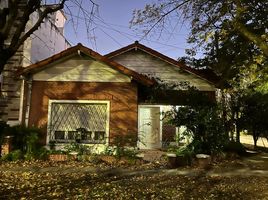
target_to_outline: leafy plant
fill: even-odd
[[[177,148],[175,153],[176,153],[177,156],[187,156],[185,157],[192,156],[193,155],[193,151],[190,146],[185,146]]]
[[[38,149],[35,153],[35,158],[41,160],[46,160],[47,159],[49,154],[50,154],[50,151],[45,148],[46,147],[42,147]]]
[[[210,154],[214,152],[221,151],[225,144],[228,140],[228,136],[225,134],[223,121],[221,117],[221,111],[216,104],[212,101],[205,94],[193,89],[188,91],[189,94],[186,99],[187,104],[179,108],[173,108],[173,110],[168,113],[172,118],[169,122],[177,127],[185,126],[186,130],[182,134],[187,137],[191,136],[193,139],[189,146],[195,153],[205,153]]]
[[[1,160],[6,161],[16,161],[22,159],[23,159],[23,154],[21,150],[15,150],[9,153],[10,154],[4,155],[1,159]]]
[[[0,121],[0,144],[2,144],[4,136],[6,136],[9,131],[9,127],[10,128],[8,124],[6,122],[2,121]]]
[[[36,147],[38,140],[38,136],[36,132],[30,132],[30,134],[25,137],[26,145],[26,153],[29,154],[33,154],[36,150],[37,147]]]
[[[66,145],[64,149],[65,149],[67,153],[73,152],[77,152],[79,156],[80,155],[87,155],[91,154],[91,148],[88,146],[74,142],[75,143],[72,143],[68,145]]]
[[[38,146],[42,146],[39,143],[39,138],[41,135],[41,130],[37,128],[33,127],[26,127],[22,125],[18,125],[10,128],[9,133],[14,137],[12,141],[13,142],[12,144],[14,149],[19,149],[23,152],[26,153],[34,152]]]
[[[131,148],[127,146],[131,146],[135,142],[136,144],[137,140],[135,136],[133,135],[116,135],[113,141],[115,145],[114,151],[114,155],[117,157],[125,157],[134,158],[136,156],[137,152],[135,150],[129,149]]]
[[[41,135],[41,130],[37,128],[33,127],[26,127],[22,125],[18,125],[16,126],[10,127],[4,123],[1,123],[0,127],[4,134],[8,134],[12,136],[12,148],[16,150],[10,154],[11,155],[6,156],[6,160],[11,160],[16,159],[17,154],[20,155],[24,155],[25,160],[29,160],[34,159],[39,157],[38,155],[41,145],[40,143],[39,145],[39,139]]]

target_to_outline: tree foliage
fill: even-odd
[[[188,137],[192,137],[193,139],[189,146],[196,153],[207,153],[209,154],[218,152],[222,150],[227,142],[228,136],[225,131],[224,126],[224,121],[221,116],[221,110],[216,103],[212,101],[207,95],[193,88],[188,90],[188,94],[186,98],[187,105],[177,108],[175,108],[171,111],[165,114],[170,117],[170,123],[177,127],[184,126],[186,129],[183,134],[183,135]]]
[[[145,36],[157,29],[164,30],[173,28],[171,24],[180,21],[189,23],[191,31],[187,42],[193,45],[192,49],[187,50],[188,57],[180,59],[195,67],[205,67],[212,68],[222,78],[222,87],[225,87],[223,94],[221,105],[223,109],[222,115],[226,129],[226,131],[232,132],[236,131],[237,135],[237,141],[239,141],[239,134],[241,129],[248,129],[257,133],[263,130],[263,124],[267,124],[264,120],[266,115],[265,102],[265,97],[268,92],[268,19],[268,0],[164,0],[160,0],[156,3],[150,4],[143,9],[134,11],[131,26],[141,27],[145,32]],[[198,59],[194,58],[198,50],[202,51],[204,56]],[[226,89],[226,80],[229,86]],[[258,112],[261,108],[262,112]]]
[[[257,66],[258,72],[267,66],[268,48],[268,35],[267,33],[268,21],[267,17],[268,13],[268,2],[265,0],[201,0],[160,0],[156,3],[147,5],[143,10],[135,10],[131,24],[133,26],[137,26],[142,27],[146,35],[155,29],[159,29],[163,30],[172,28],[172,24],[181,19],[190,23],[191,33],[188,39],[189,43],[194,44],[194,49],[188,50],[189,56],[194,56],[196,52],[201,49],[205,56],[204,59],[199,59],[198,65],[215,68],[217,72],[228,80],[233,78],[240,73],[240,70],[249,69],[252,64]]]
[[[247,92],[241,99],[240,97],[241,109],[241,115],[239,119],[239,123],[242,128],[247,130],[250,134],[252,134],[254,140],[254,144],[255,148],[257,145],[257,141],[260,136],[265,137],[268,139],[268,94],[263,94],[260,92]]]

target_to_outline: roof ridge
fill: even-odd
[[[128,76],[132,77],[137,81],[147,85],[152,85],[156,82],[154,80],[146,76],[128,68],[112,60],[107,57],[100,54],[89,48],[84,46],[80,43],[79,43],[75,46],[73,46],[50,57],[40,61],[25,68],[17,71],[17,76],[34,73],[40,71],[50,64],[65,57],[73,54],[77,52],[79,54],[78,50],[82,51],[83,53],[96,59],[102,62],[103,62],[116,70]]]
[[[157,57],[162,60],[171,64],[187,72],[195,75],[201,78],[201,79],[205,79],[205,80],[214,84],[217,82],[214,77],[208,78],[210,77],[205,76],[205,74],[199,72],[202,72],[202,70],[198,70],[189,66],[188,66],[183,62],[178,61],[163,54],[153,49],[142,44],[137,41],[135,41],[135,42],[131,44],[116,50],[109,53],[105,55],[106,57],[111,58],[124,53],[130,51],[135,48],[139,48],[139,49],[148,53],[153,56]]]

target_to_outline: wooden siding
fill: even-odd
[[[115,61],[139,73],[146,74],[151,75],[149,76],[157,77],[166,82],[170,83],[174,83],[183,81],[184,82],[188,82],[192,85],[203,91],[214,91],[215,89],[214,85],[210,83],[206,80],[198,76],[182,70],[175,66],[147,53],[140,50],[133,50],[128,52],[121,54],[112,58]]]
[[[11,124],[17,124],[19,119],[20,97],[21,84],[21,80],[15,79],[14,76],[18,68],[23,66],[23,50],[24,46],[22,45],[16,53],[8,62],[5,66],[3,71],[2,74],[3,74],[2,85],[0,89],[0,120],[7,121]]]
[[[75,56],[67,60],[60,62],[55,63],[57,64],[51,64],[51,66],[33,75],[33,80],[40,81],[69,81],[90,82],[129,82],[131,81],[129,77],[123,74],[112,68],[107,65],[100,62],[92,59],[86,56],[81,57],[79,56]]]

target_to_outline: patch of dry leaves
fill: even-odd
[[[195,176],[181,176],[159,172],[152,174],[128,176],[117,176],[101,173],[101,169],[109,169],[109,166],[102,164],[96,165],[100,168],[100,173],[96,173],[96,171],[84,170],[96,167],[89,163],[78,162],[56,163],[43,162],[39,162],[5,163],[0,165],[0,199],[95,199],[227,199],[241,199],[245,200],[260,199],[268,199],[268,182],[267,178],[261,177],[208,177],[203,175]]]

